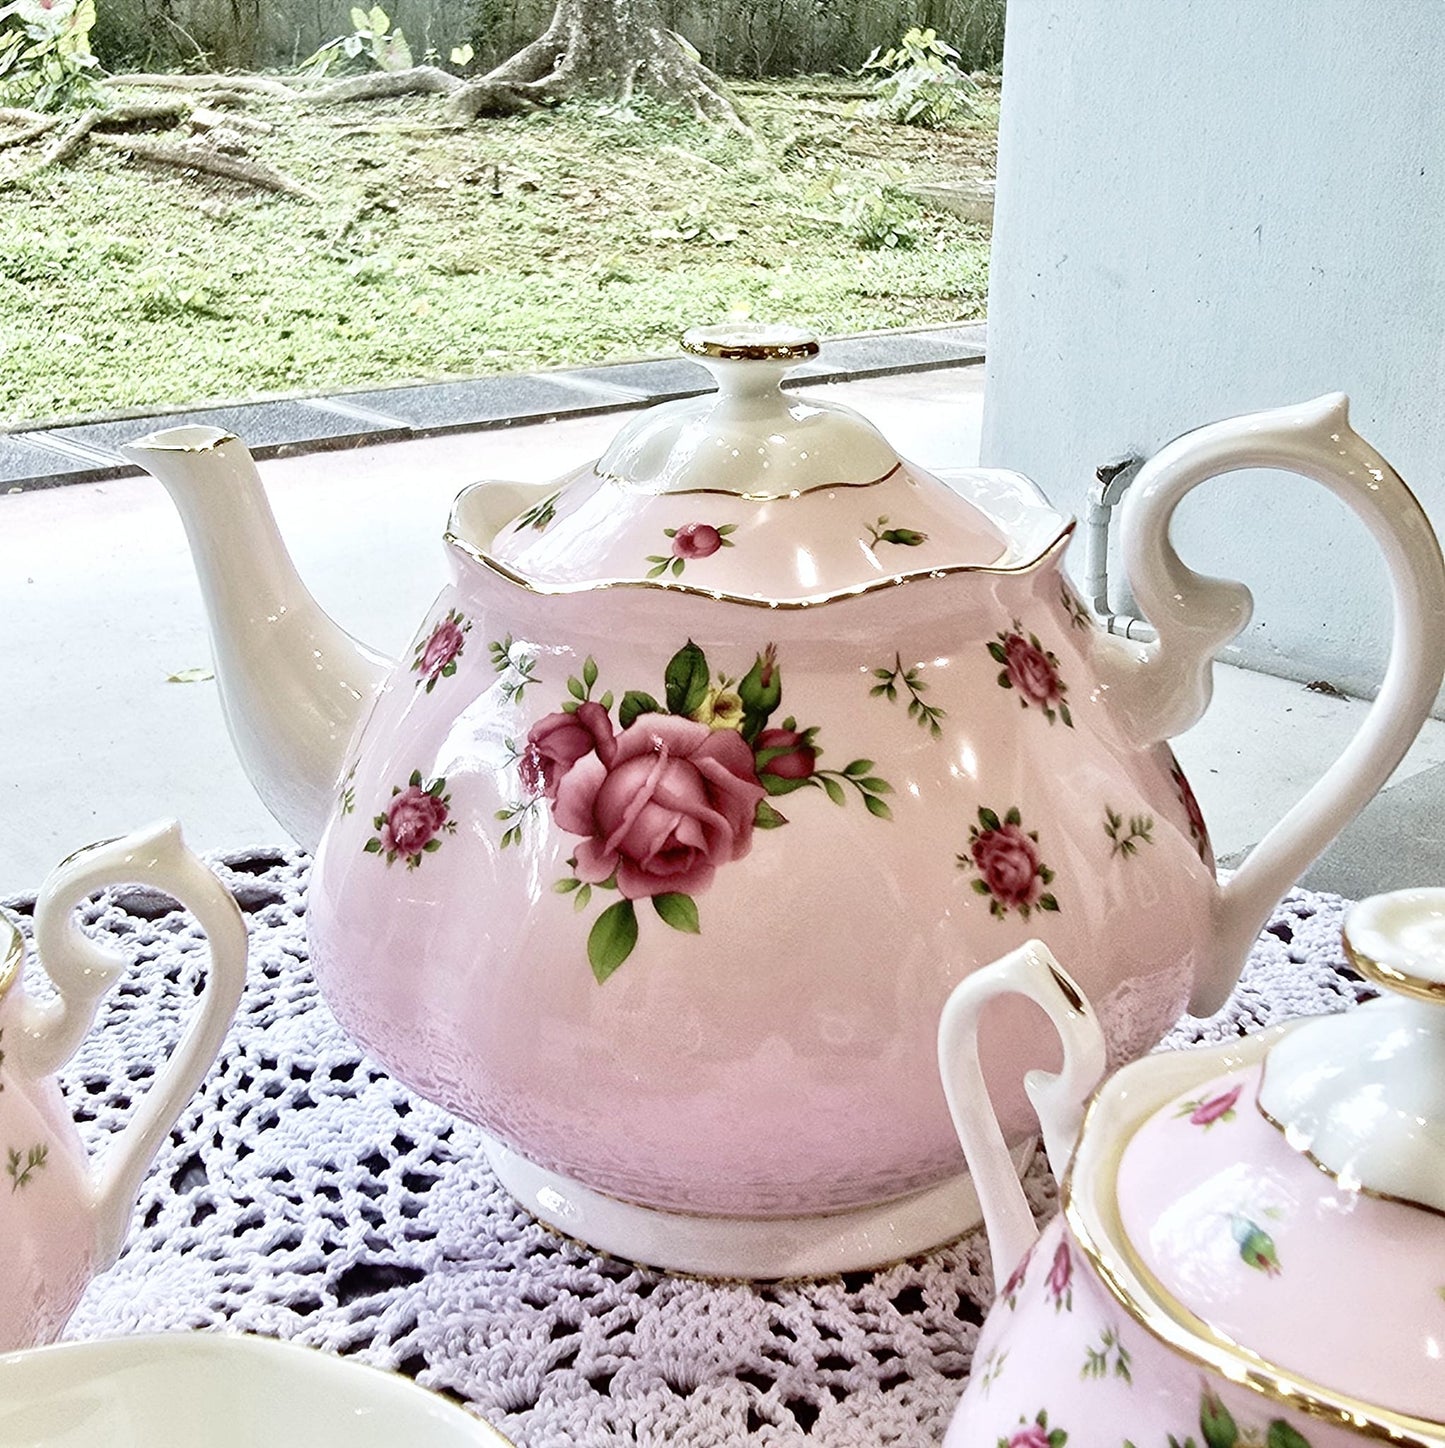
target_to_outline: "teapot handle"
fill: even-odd
[[[37,1077],[51,1074],[72,1055],[91,1026],[100,998],[126,967],[126,958],[97,945],[80,930],[73,911],[87,896],[108,885],[131,882],[152,885],[175,897],[195,916],[207,937],[211,956],[204,987],[184,1035],[91,1175],[97,1271],[113,1264],[123,1245],[141,1181],[165,1136],[213,1063],[240,1000],[246,972],[247,931],[236,901],[208,868],[185,847],[178,824],[165,822],[127,836],[85,848],[61,863],[45,882],[37,902],[35,925],[37,955],[58,993],[58,1001],[23,1003],[20,1051],[23,1068]]]
[[[1339,758],[1256,847],[1219,893],[1212,950],[1194,983],[1189,1009],[1197,1015],[1210,1015],[1223,1004],[1256,935],[1281,897],[1387,780],[1427,716],[1445,675],[1445,563],[1426,514],[1394,468],[1349,426],[1347,397],[1334,393],[1312,401],[1218,422],[1175,439],[1146,463],[1125,498],[1121,535],[1128,579],[1141,610],[1157,630],[1158,643],[1145,649],[1116,649],[1104,663],[1126,724],[1138,745],[1154,744],[1185,731],[1202,715],[1211,698],[1213,656],[1249,622],[1253,598],[1242,583],[1199,575],[1183,564],[1168,537],[1177,504],[1197,485],[1221,474],[1248,468],[1284,469],[1316,480],[1342,499],[1364,522],[1384,553],[1392,589],[1396,628],[1384,683],[1360,728]]]
[[[1036,938],[962,980],[946,1001],[939,1026],[938,1054],[945,1095],[984,1218],[997,1283],[1002,1284],[1039,1235],[982,1076],[978,1036],[980,1016],[987,1001],[1015,993],[1041,1006],[1054,1026],[1063,1045],[1063,1068],[1056,1074],[1034,1069],[1024,1077],[1024,1089],[1040,1123],[1048,1162],[1056,1178],[1062,1180],[1076,1144],[1086,1102],[1106,1069],[1106,1048],[1103,1032],[1084,994],[1043,943]]]

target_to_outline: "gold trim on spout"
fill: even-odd
[[[681,338],[682,349],[692,355],[711,359],[730,360],[804,361],[817,356],[821,350],[819,341],[815,337],[804,335],[792,340],[766,340],[746,341],[707,337],[690,331]]]

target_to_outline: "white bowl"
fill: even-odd
[[[406,1378],[319,1351],[265,1338],[204,1333],[176,1333],[51,1346],[0,1356],[0,1448],[404,1448],[507,1448],[506,1440],[487,1425]]]

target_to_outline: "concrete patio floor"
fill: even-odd
[[[200,601],[179,521],[159,484],[141,476],[0,495],[0,661],[8,686],[0,700],[0,894],[35,887],[47,869],[78,845],[174,814],[196,848],[233,852],[288,843],[250,789],[226,737],[213,682],[168,683],[169,676],[210,663]],[[325,607],[347,630],[393,654],[405,646],[445,576],[441,532],[453,495],[479,477],[543,480],[597,454],[622,422],[614,414],[411,440],[264,462],[261,473],[298,569]],[[1201,799],[1221,859],[1233,859],[1260,837],[1334,757],[1357,725],[1365,705],[1309,692],[1295,683],[1220,667],[1211,712],[1175,745]],[[1430,722],[1387,792],[1305,878],[1308,885],[1356,896],[1399,884],[1445,882],[1445,723]],[[816,388],[868,414],[906,455],[927,466],[959,467],[977,460],[984,368],[964,366]]]

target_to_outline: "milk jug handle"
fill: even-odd
[[[162,1142],[214,1060],[237,1007],[245,979],[247,940],[245,923],[234,899],[204,864],[185,847],[177,824],[169,822],[82,850],[59,865],[42,887],[35,912],[36,951],[59,996],[48,1003],[26,1002],[21,1019],[20,1046],[23,1068],[37,1076],[50,1075],[72,1055],[92,1024],[100,998],[127,966],[126,957],[100,947],[82,932],[73,912],[86,897],[109,884],[129,883],[149,885],[175,897],[193,914],[207,937],[211,957],[204,986],[181,1040],[136,1104],[127,1123],[92,1167],[91,1183],[97,1271],[112,1265],[123,1244],[142,1178]]]
[[[1056,1178],[1062,1179],[1076,1144],[1086,1102],[1104,1072],[1106,1053],[1104,1036],[1087,998],[1042,942],[1033,939],[991,965],[973,973],[955,988],[944,1007],[939,1030],[939,1064],[947,1102],[979,1201],[989,1240],[996,1282],[1002,1283],[1037,1239],[1037,1230],[984,1081],[979,1053],[979,1022],[987,1002],[1011,993],[1026,997],[1045,1010],[1063,1045],[1063,1066],[1058,1073],[1033,1070],[1024,1077],[1024,1089],[1040,1121],[1047,1158]]]
[[[1334,493],[1363,520],[1384,554],[1392,590],[1395,635],[1381,692],[1345,751],[1284,818],[1270,830],[1219,894],[1210,957],[1203,960],[1189,1005],[1194,1014],[1212,1014],[1225,1001],[1253,940],[1280,898],[1387,780],[1427,716],[1445,674],[1445,566],[1427,515],[1393,467],[1349,426],[1347,397],[1333,394],[1300,404],[1228,420],[1196,430],[1167,445],[1145,465],[1126,497],[1121,527],[1125,563],[1133,596],[1158,633],[1158,642],[1140,652],[1111,654],[1107,680],[1135,742],[1143,746],[1181,734],[1202,715],[1211,697],[1213,656],[1248,623],[1253,599],[1244,584],[1200,575],[1184,565],[1168,538],[1174,511],[1187,493],[1207,479],[1244,468],[1280,469],[1312,478]]]

